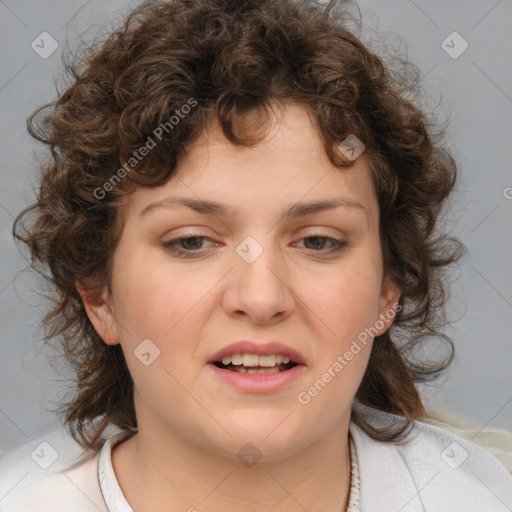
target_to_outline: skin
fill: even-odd
[[[288,103],[272,121],[264,141],[249,149],[228,143],[214,123],[190,149],[175,174],[163,187],[139,188],[125,200],[122,212],[123,232],[114,254],[111,293],[105,290],[99,303],[92,303],[82,294],[89,317],[106,344],[121,344],[133,381],[139,432],[113,449],[113,466],[124,494],[134,510],[215,511],[234,509],[248,511],[340,511],[347,507],[350,482],[348,433],[351,406],[368,361],[372,340],[305,406],[296,399],[299,393],[307,390],[346,351],[361,332],[371,326],[399,301],[399,289],[384,277],[379,234],[379,209],[370,171],[363,152],[348,169],[336,169],[325,156],[320,138],[303,106]],[[242,339],[266,341],[277,340],[298,350],[306,360],[306,370],[298,380],[272,394],[252,394],[237,390],[220,381],[206,365],[207,359],[222,347]],[[139,217],[148,204],[172,196],[217,201],[234,209],[238,215],[225,217],[201,214],[183,206],[160,206]],[[293,219],[282,218],[280,211],[294,203],[337,198],[358,202],[364,207],[339,207]],[[160,349],[160,356],[146,367],[133,353],[143,339],[149,339]],[[249,264],[234,250],[249,235],[264,249],[261,255]],[[250,440],[263,455],[257,464],[249,468],[239,461],[236,453]],[[190,239],[177,245],[194,256],[189,258],[173,254],[163,243],[191,234],[214,239]],[[336,238],[348,244],[338,253],[331,252],[332,243],[312,235]],[[389,314],[379,334],[391,327],[392,319]]]

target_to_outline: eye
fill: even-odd
[[[187,257],[194,257],[202,254],[204,248],[203,244],[205,240],[217,244],[212,238],[196,234],[189,234],[188,236],[177,238],[166,242],[162,244],[165,249],[175,255]],[[306,249],[318,253],[339,253],[346,247],[347,243],[341,240],[319,234],[312,234],[300,240],[309,241],[306,245]],[[330,248],[325,249],[326,243],[331,244]],[[313,247],[308,247],[308,245]]]
[[[300,239],[306,241],[310,241],[309,245],[314,247],[311,249],[310,247],[306,247],[314,252],[335,253],[339,252],[344,249],[347,244],[344,241],[336,239],[332,237],[325,236],[321,234],[312,234],[308,236]],[[326,250],[324,250],[326,242],[331,243],[331,247]]]
[[[179,255],[190,256],[194,256],[194,253],[199,253],[202,248],[203,240],[207,240],[213,242],[215,241],[209,237],[193,234],[188,235],[190,236],[182,237],[168,241],[162,244],[165,249],[174,254]]]

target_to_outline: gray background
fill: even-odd
[[[448,134],[451,147],[459,163],[462,176],[448,221],[448,227],[468,248],[469,254],[456,276],[450,299],[450,317],[459,319],[447,331],[455,343],[457,355],[448,376],[423,390],[428,401],[473,419],[479,424],[512,429],[512,271],[512,174],[512,30],[512,0],[445,1],[395,0],[386,2],[369,0],[359,2],[368,42],[375,41],[378,33],[420,68],[431,107],[450,120]],[[81,38],[88,40],[106,19],[117,21],[136,3],[118,0],[60,1],[0,0],[0,99],[1,125],[0,143],[1,161],[0,184],[0,452],[9,450],[58,427],[57,418],[45,409],[56,405],[66,389],[66,369],[50,365],[39,343],[42,335],[38,322],[44,309],[44,300],[34,291],[41,290],[41,282],[27,269],[27,264],[14,245],[10,235],[13,218],[31,200],[37,159],[45,156],[41,146],[32,141],[26,132],[25,120],[35,107],[54,98],[54,80],[61,72],[61,50]],[[31,48],[31,43],[45,30],[59,43],[58,49],[45,60]],[[468,49],[457,58],[450,57],[440,45],[455,30],[469,43]],[[447,43],[458,51],[460,42]]]

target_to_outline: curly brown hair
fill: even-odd
[[[400,309],[390,330],[376,338],[355,402],[400,416],[404,420],[383,430],[374,426],[353,407],[353,420],[375,439],[399,442],[414,420],[423,418],[425,413],[417,384],[440,375],[453,358],[453,343],[441,329],[446,325],[446,296],[445,269],[460,259],[465,246],[439,228],[439,220],[457,179],[457,165],[444,142],[444,127],[411,100],[421,91],[419,69],[398,55],[386,62],[346,27],[353,17],[330,2],[327,6],[308,0],[184,0],[142,3],[129,14],[121,26],[63,63],[70,79],[56,101],[38,108],[27,120],[29,134],[50,147],[51,157],[42,169],[36,202],[18,214],[13,227],[14,236],[29,247],[33,267],[51,282],[53,306],[43,320],[46,342],[57,340],[64,356],[77,373],[74,397],[58,409],[71,435],[82,446],[96,451],[101,445],[101,434],[109,423],[124,429],[137,429],[132,382],[120,345],[106,345],[91,324],[76,285],[76,280],[92,295],[110,284],[112,257],[121,234],[120,210],[123,198],[138,187],[154,187],[168,182],[188,147],[198,139],[210,120],[216,119],[231,143],[250,146],[262,139],[245,136],[239,124],[256,112],[266,117],[274,104],[300,103],[312,114],[331,162],[341,169],[352,164],[335,149],[351,133],[364,142],[380,209],[380,232],[384,272],[401,289]],[[421,359],[417,350],[433,336],[442,339],[450,351],[440,363]],[[150,139],[157,144],[143,159],[134,161],[134,156]],[[168,121],[182,106],[196,102],[176,124]]]

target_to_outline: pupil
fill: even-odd
[[[186,245],[190,245],[189,242],[190,240],[195,241],[196,241],[196,244],[192,243],[192,247],[185,247],[186,248],[192,248],[192,249],[200,247],[201,243],[197,244],[198,240],[199,242],[201,241],[201,237],[193,236],[195,237],[190,237],[186,238],[181,242],[186,246]]]
[[[318,244],[313,243],[314,247],[316,245],[317,247],[315,248],[322,248],[325,243],[325,239],[321,237],[317,236],[311,236],[313,237],[308,237],[307,236],[306,241],[310,241],[312,240],[318,242],[320,242],[320,244],[316,243]],[[320,245],[320,247],[317,246]]]

